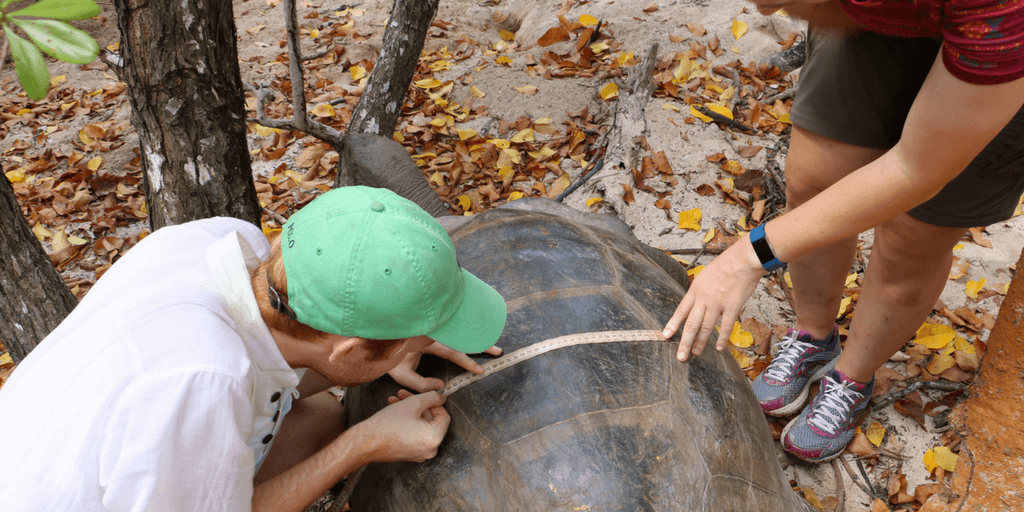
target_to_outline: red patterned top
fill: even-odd
[[[997,84],[1011,81],[1024,76],[1024,0],[839,0],[845,12],[861,27],[874,32],[903,37],[927,37],[943,40],[943,62],[951,74],[964,81],[976,84]]]

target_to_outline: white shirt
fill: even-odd
[[[0,507],[4,512],[71,511],[250,511],[253,477],[294,397],[300,375],[288,366],[259,315],[248,272],[270,253],[268,241],[257,227],[238,219],[216,218],[160,229],[139,243],[106,272],[75,310],[18,367],[0,392],[0,438],[6,441],[0,457]]]

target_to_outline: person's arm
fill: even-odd
[[[447,429],[450,418],[443,408],[444,396],[434,392],[417,395],[405,395],[406,399],[393,403],[368,419],[353,426],[317,453],[277,476],[257,486],[254,490],[252,500],[252,511],[300,512],[340,480],[360,467],[372,462],[409,461],[420,462],[433,457]]]
[[[766,236],[780,261],[791,261],[817,249],[869,229],[913,208],[936,194],[965,168],[1009,121],[1024,103],[1024,78],[997,85],[977,85],[964,82],[951,75],[939,56],[936,60],[909,113],[900,142],[882,157],[849,175],[799,207],[766,224]],[[692,353],[699,354],[721,316],[721,330],[727,333],[764,272],[748,239],[744,237],[712,262],[696,278],[662,334],[667,338],[683,327],[678,356],[683,361]],[[722,335],[717,344],[718,351],[724,349],[728,337]]]

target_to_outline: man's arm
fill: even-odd
[[[438,393],[431,392],[408,397],[387,407],[368,419],[353,426],[317,453],[254,489],[251,508],[255,511],[300,512],[336,483],[360,467],[372,462],[409,461],[420,462],[433,457],[447,429],[450,419],[442,406],[446,398]]]

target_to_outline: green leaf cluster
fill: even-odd
[[[85,64],[95,59],[99,50],[97,42],[85,32],[59,20],[79,20],[96,16],[101,10],[94,0],[42,0],[13,12],[6,12],[13,0],[1,0],[0,5],[0,24],[9,43],[18,78],[29,97],[35,100],[45,97],[49,84],[49,73],[46,67],[42,52],[65,62]],[[32,41],[25,40],[13,30],[12,24],[21,29]]]

